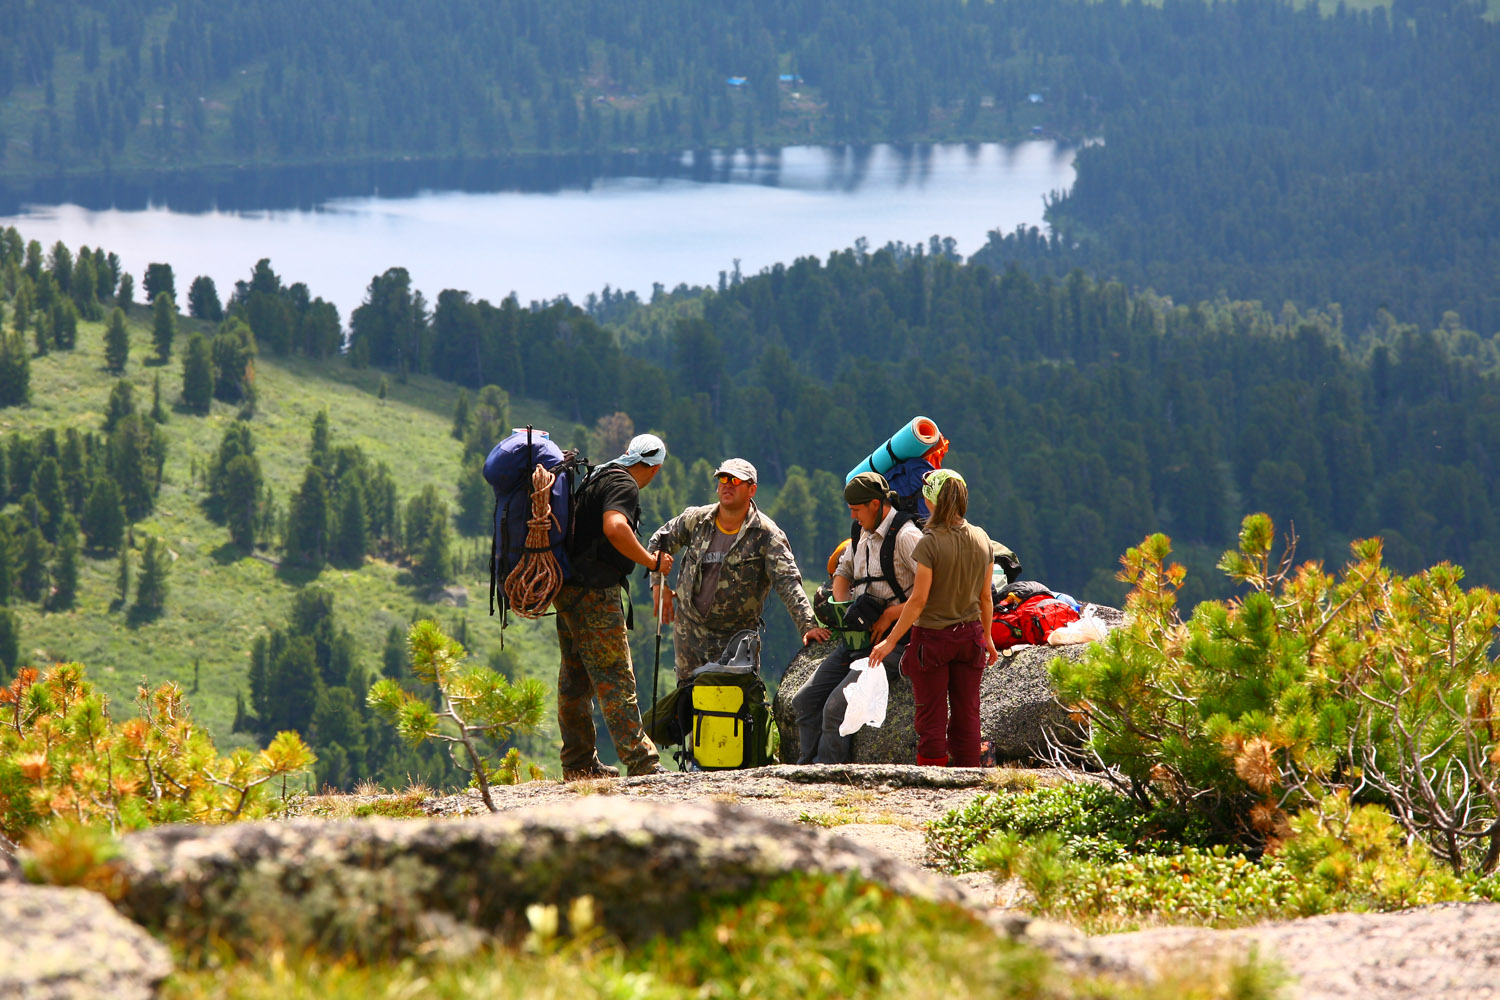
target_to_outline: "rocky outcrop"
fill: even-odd
[[[1261,959],[1275,961],[1291,978],[1288,1000],[1465,1000],[1500,996],[1500,905],[1489,903],[1439,904],[1384,914],[1339,913],[1220,932],[1203,928],[1165,928],[1090,938],[1087,950],[1102,967],[1157,978],[1188,965],[1242,959],[1253,952]]]
[[[526,906],[555,903],[564,914],[570,901],[590,895],[601,926],[628,942],[692,925],[705,902],[752,891],[784,875],[800,872],[852,873],[914,896],[960,903],[964,893],[952,883],[813,827],[784,824],[728,804],[653,803],[616,795],[593,795],[575,801],[468,819],[420,822],[389,820],[268,822],[217,827],[163,827],[127,836],[121,865],[129,887],[119,907],[138,922],[194,948],[219,939],[245,952],[270,942],[376,957],[407,953],[463,953],[497,936],[511,940],[527,931]]]
[[[1066,735],[1070,730],[1067,714],[1055,700],[1046,665],[1056,657],[1081,658],[1087,646],[1020,646],[986,671],[981,690],[981,738],[993,743],[998,760],[1032,762],[1044,756],[1047,729]],[[852,746],[853,762],[914,764],[917,751],[911,682],[902,676],[892,685],[885,724],[879,729],[866,727],[855,734]],[[792,661],[783,678],[772,708],[780,735],[780,760],[794,764],[799,752],[797,729],[790,699],[836,645],[830,642],[807,647]],[[1111,629],[1123,622],[1123,613],[1116,609],[1094,605],[1094,613]]]
[[[4,959],[0,963],[0,997],[22,1000],[145,1000],[156,995],[156,987],[173,969],[168,950],[143,930],[117,913],[103,896],[85,890],[0,883],[0,940],[4,941]]]

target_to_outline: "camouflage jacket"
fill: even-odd
[[[717,632],[755,628],[770,589],[774,586],[793,619],[800,636],[818,625],[802,585],[802,579],[785,533],[754,504],[722,564],[715,597],[706,618],[699,615],[692,601],[702,575],[703,558],[716,532],[717,504],[689,508],[658,529],[646,544],[647,550],[674,553],[678,568],[676,614],[684,624]]]

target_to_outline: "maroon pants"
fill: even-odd
[[[980,690],[985,660],[982,625],[977,621],[935,630],[913,625],[909,644],[901,663],[902,672],[912,680],[915,699],[915,726],[918,738],[917,753],[920,762],[947,760],[951,766],[980,766]]]

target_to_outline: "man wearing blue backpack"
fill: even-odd
[[[561,759],[565,781],[618,777],[618,772],[602,764],[597,755],[591,702],[597,697],[619,759],[631,776],[664,773],[656,747],[642,727],[620,589],[636,564],[661,573],[671,572],[672,555],[648,552],[637,538],[640,515],[639,490],[654,480],[666,458],[666,445],[655,435],[643,434],[633,438],[624,454],[596,468],[579,490],[573,515],[573,541],[568,552],[571,573],[553,602],[561,657],[558,687],[558,715],[562,741]]]

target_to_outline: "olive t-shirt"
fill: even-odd
[[[913,551],[916,562],[931,569],[933,576],[927,603],[915,624],[928,629],[942,629],[958,624],[979,620],[981,595],[990,587],[992,557],[988,535],[976,525],[965,523],[955,528],[927,528]]]

